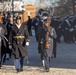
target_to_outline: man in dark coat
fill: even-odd
[[[70,35],[70,43],[74,43],[74,27],[73,16],[70,16],[69,19],[70,27],[69,31]]]
[[[43,15],[43,17],[42,24],[39,29],[39,40],[38,38],[39,44],[38,49],[41,55],[42,64],[44,68],[46,71],[47,72],[51,71],[50,70],[50,58],[52,57],[53,49],[53,38],[56,38],[57,36],[54,28],[50,26],[50,19],[46,13]],[[46,48],[45,46],[46,42],[48,42],[49,48]],[[46,34],[48,34],[48,38],[46,38]]]
[[[35,33],[36,41],[38,41],[38,28],[41,22],[40,23],[40,19],[39,16],[36,16],[33,20],[32,25],[33,25],[35,29]]]
[[[28,30],[26,26],[27,25],[21,24],[21,18],[22,17],[18,16],[16,18],[16,24],[11,27],[11,30],[9,38],[9,47],[12,51],[14,55],[15,61],[14,59],[14,64],[16,68],[17,72],[23,71],[23,65],[24,57],[27,56],[28,56],[27,46],[29,45],[29,35]]]
[[[32,21],[31,17],[29,15],[28,18],[27,24],[29,35],[33,35],[31,33]]]
[[[70,24],[68,18],[65,18],[63,21],[62,25],[61,25],[63,37],[64,37],[64,41],[67,43],[70,43],[70,34],[69,36],[70,32],[69,34]]]
[[[56,28],[57,38],[57,42],[60,43],[62,42],[60,40],[62,33],[61,25],[62,21],[60,19],[60,17],[57,17],[56,20]]]

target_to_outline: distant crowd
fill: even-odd
[[[14,64],[16,68],[17,72],[23,71],[23,62],[25,55],[27,58],[27,62],[28,60],[28,53],[27,46],[29,46],[30,41],[29,36],[31,36],[35,35],[36,39],[36,40],[38,43],[38,51],[41,55],[41,59],[43,67],[47,72],[49,72],[51,56],[52,57],[56,58],[56,51],[57,43],[61,43],[62,41],[61,37],[63,37],[64,42],[68,44],[75,43],[76,43],[76,16],[67,16],[62,19],[61,18],[60,16],[55,16],[55,17],[50,15],[49,12],[45,11],[41,12],[39,12],[34,18],[30,18],[32,17],[28,15],[28,21],[23,23],[21,23],[21,16],[18,15],[15,20],[15,23],[12,24],[11,14],[8,12],[7,14],[3,14],[1,19],[0,22],[0,67],[1,69],[2,65],[5,61],[5,60],[9,60],[10,57],[11,59],[11,53],[13,53],[15,60]]]

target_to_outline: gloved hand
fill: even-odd
[[[12,45],[9,45],[9,49],[12,49]]]
[[[42,40],[40,43],[41,44],[43,44]]]
[[[29,46],[29,42],[26,42],[26,45]]]

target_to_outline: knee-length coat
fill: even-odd
[[[6,53],[6,47],[7,49],[6,44],[6,38],[5,40],[4,36],[7,35],[7,30],[5,25],[1,24],[0,25],[0,62],[3,55],[4,54]]]
[[[28,54],[27,45],[26,47],[26,42],[29,42],[29,34],[27,28],[25,24],[22,24],[20,28],[18,29],[19,28],[15,25],[12,26],[11,29],[9,37],[9,44],[12,45],[12,50],[14,50],[14,54],[15,58],[18,58],[22,56],[23,57],[27,56]],[[13,38],[16,36],[24,36],[24,38]]]
[[[39,53],[44,53],[45,56],[51,57],[53,52],[53,38],[57,38],[57,36],[54,28],[52,27],[49,28],[49,30],[50,34],[48,39],[50,47],[47,49],[45,47],[45,43],[46,39],[45,36],[46,32],[47,32],[45,27],[41,26],[39,29],[39,44],[38,47]],[[43,41],[43,48],[45,50],[42,50],[42,47],[41,49],[42,45],[42,44],[40,44],[41,41]]]

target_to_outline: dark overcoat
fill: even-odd
[[[25,24],[22,24],[20,28],[18,29],[19,28],[15,25],[14,24],[11,28],[9,39],[9,44],[13,45],[12,46],[12,50],[14,50],[14,54],[15,58],[18,58],[22,56],[23,57],[27,56],[28,54],[26,43],[27,42],[29,42],[29,34],[27,28]],[[16,36],[24,36],[24,38],[13,38]]]
[[[6,47],[7,49],[6,45],[6,41],[4,37],[6,34],[7,36],[7,30],[5,26],[6,25],[0,24],[0,28],[2,28],[2,30],[0,30],[0,61],[4,53],[5,55],[6,52]]]

